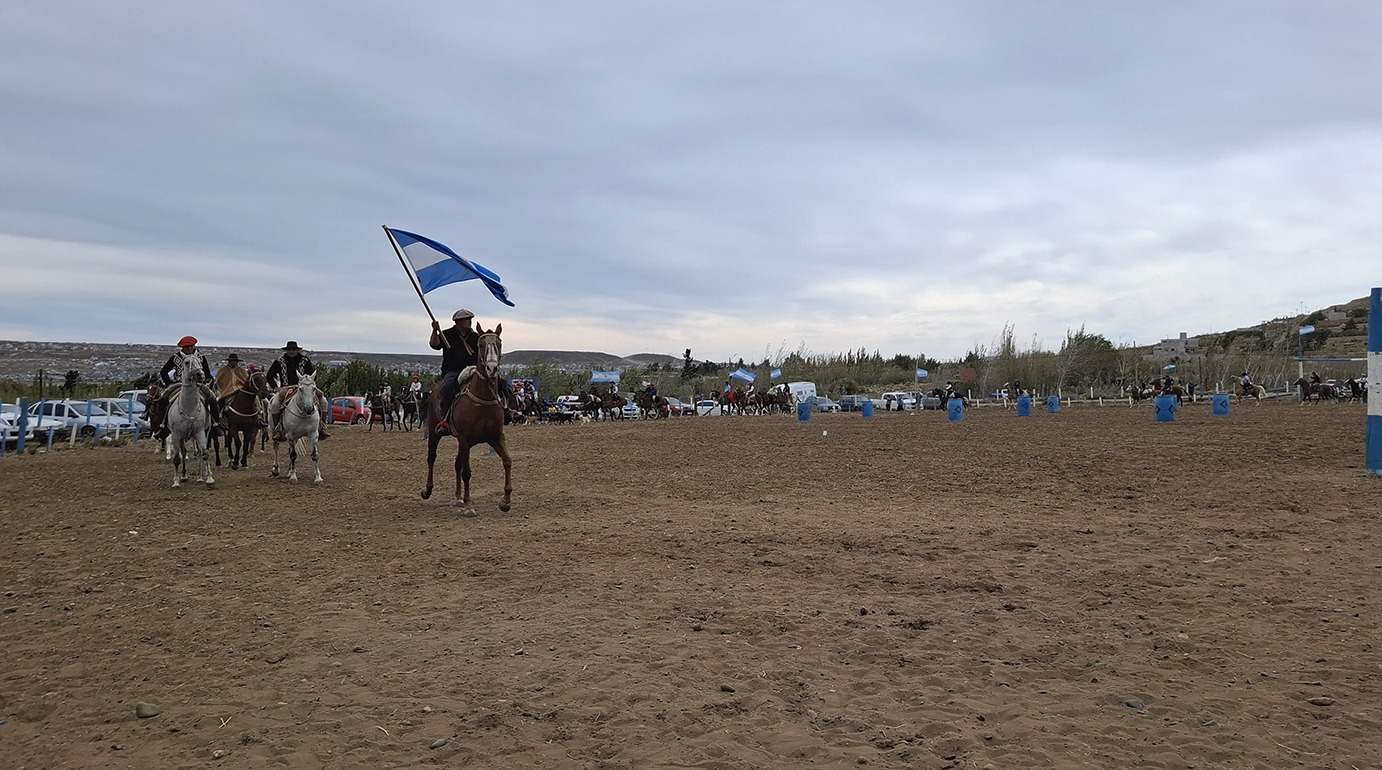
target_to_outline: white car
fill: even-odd
[[[18,415],[11,412],[0,412],[0,438],[8,445],[17,445],[21,432],[18,425]],[[23,432],[23,437],[26,442],[34,441],[35,436],[33,420],[29,420]]]
[[[150,424],[147,418],[145,404],[137,399],[133,401],[133,413],[129,412],[131,402],[129,398],[97,398],[90,401],[112,416],[122,417],[132,422],[138,422],[142,431],[150,430]]]
[[[700,400],[695,403],[697,416],[716,415],[723,415],[723,409],[717,401],[713,400]]]
[[[916,400],[910,393],[904,392],[889,392],[883,394],[884,409],[890,411],[896,411],[911,410],[916,408]]]
[[[633,394],[629,394],[625,404],[622,408],[622,414],[624,418],[631,418],[636,419],[641,416],[641,411],[633,399]]]
[[[39,431],[55,424],[63,431],[74,429],[84,436],[94,435],[99,429],[101,432],[118,430],[124,432],[134,430],[134,425],[128,418],[109,414],[95,404],[88,406],[87,401],[73,400],[41,401],[30,406],[30,423]]]

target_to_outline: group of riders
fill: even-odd
[[[230,353],[213,378],[207,356],[198,350],[198,339],[189,335],[178,340],[177,349],[159,370],[156,381],[148,385],[148,414],[156,439],[168,438],[167,416],[170,404],[174,402],[181,388],[179,373],[183,367],[189,366],[201,376],[197,386],[204,406],[210,415],[213,435],[226,431],[224,409],[231,396],[248,385],[260,367],[252,362],[244,367],[237,353]],[[285,441],[281,421],[286,398],[266,401],[276,391],[297,387],[302,376],[315,374],[315,366],[296,341],[289,341],[265,373],[266,390],[255,393],[257,409],[260,415],[260,427],[269,429],[276,441]],[[318,392],[319,441],[330,437],[325,429],[327,410],[325,397]]]

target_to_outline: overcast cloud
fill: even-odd
[[[1372,2],[989,2],[533,3],[192,2],[17,1],[0,10],[0,339],[171,343],[190,332],[207,344],[389,352],[425,351],[429,320],[380,227],[383,223],[436,238],[501,275],[517,308],[500,305],[475,281],[443,287],[426,296],[439,317],[467,306],[485,327],[503,321],[506,349],[565,349],[757,360],[783,351],[917,353],[945,359],[993,342],[1005,324],[1052,347],[1081,326],[1121,345],[1234,328],[1363,296],[1382,280],[1377,253],[1382,227],[1382,6]]]

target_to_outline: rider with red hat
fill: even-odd
[[[213,432],[224,428],[219,401],[216,394],[209,385],[213,378],[206,357],[197,350],[198,341],[195,337],[188,335],[181,338],[177,343],[179,350],[174,352],[159,371],[158,378],[165,387],[156,407],[151,403],[151,426],[155,430],[154,437],[161,439],[168,437],[168,430],[166,426],[167,405],[175,397],[180,387],[178,376],[179,364],[188,358],[195,358],[193,365],[200,369],[204,378],[199,386],[203,400],[212,416]]]

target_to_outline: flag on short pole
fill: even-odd
[[[770,379],[775,379],[781,376],[782,373],[780,368],[775,368],[770,371]]]
[[[591,375],[591,383],[616,383],[620,382],[620,371],[606,371],[592,370]]]
[[[444,244],[417,234],[393,228],[386,228],[406,257],[417,277],[420,289],[424,294],[447,284],[470,280],[480,280],[496,299],[511,307],[516,305],[508,298],[508,292],[498,275],[478,264],[461,257]]]
[[[926,378],[928,375],[928,371],[924,368],[916,368],[916,378]]]
[[[735,371],[730,373],[728,377],[742,380],[748,382],[752,382],[756,379],[756,375],[748,371],[741,367]]]
[[[1306,325],[1299,327],[1299,334],[1302,336],[1308,335],[1314,332],[1316,328],[1314,325]]]

